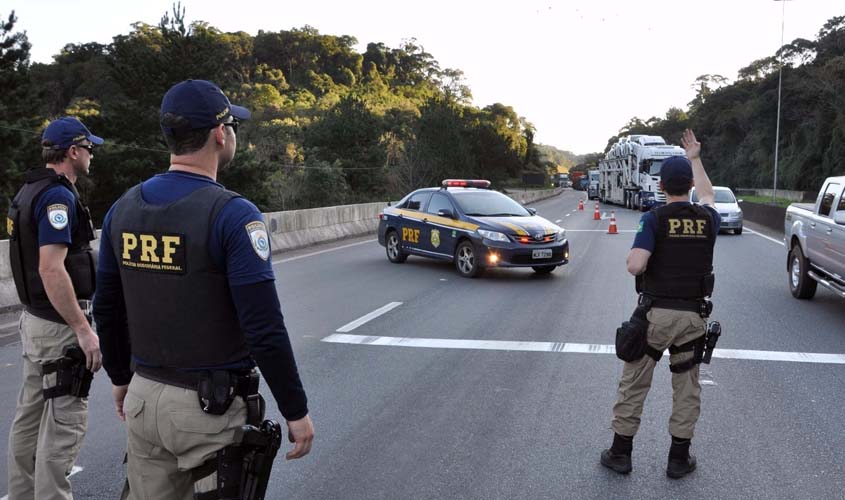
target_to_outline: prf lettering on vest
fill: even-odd
[[[419,243],[420,230],[418,229],[407,228],[403,227],[402,230],[402,237],[403,241],[408,241],[412,243]]]
[[[122,265],[127,268],[142,270],[173,273],[185,273],[185,265],[184,236],[177,234],[157,234],[126,232],[122,232],[122,255]]]
[[[669,229],[669,237],[678,238],[701,238],[706,236],[707,221],[703,219],[681,219],[671,218],[668,219]]]

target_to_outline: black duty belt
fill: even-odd
[[[197,390],[201,379],[206,371],[188,371],[171,368],[155,367],[136,365],[135,372],[149,379],[170,385],[192,390]],[[234,393],[245,397],[252,394],[257,393],[257,388],[253,390],[250,386],[249,374],[250,375],[256,372],[253,370],[230,370],[235,375],[236,385]]]
[[[706,307],[706,301],[703,299],[673,299],[654,297],[645,295],[641,295],[639,301],[640,304],[650,308],[658,308],[682,311],[687,311],[700,313],[703,307]]]

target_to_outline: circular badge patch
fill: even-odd
[[[270,242],[265,223],[261,221],[255,221],[246,225],[245,228],[249,236],[252,245],[255,251],[260,258],[266,261],[270,255]]]
[[[49,205],[47,209],[47,217],[50,224],[54,229],[61,230],[67,227],[69,221],[68,214],[68,206],[60,204]]]

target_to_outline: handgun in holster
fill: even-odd
[[[711,360],[713,352],[720,336],[721,336],[721,326],[719,322],[711,322],[708,326],[705,336],[704,351],[701,361],[702,363],[709,364]]]
[[[56,385],[43,389],[44,400],[69,395],[83,398],[88,396],[94,373],[86,368],[86,357],[82,349],[77,345],[68,345],[63,350],[63,358],[43,364],[43,375],[56,374]]]
[[[264,420],[260,426],[244,425],[235,430],[235,443],[219,451],[216,458],[209,461],[196,471],[195,479],[217,472],[217,490],[194,494],[195,500],[264,500],[274,460],[282,443],[282,430],[280,424],[272,420]]]

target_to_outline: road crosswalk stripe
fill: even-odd
[[[345,344],[360,344],[380,346],[489,350],[593,354],[616,354],[614,345],[574,343],[518,341],[420,338],[333,334],[322,339],[323,342]],[[827,364],[845,364],[845,354],[811,353],[731,349],[717,349],[713,353],[713,358]]]

